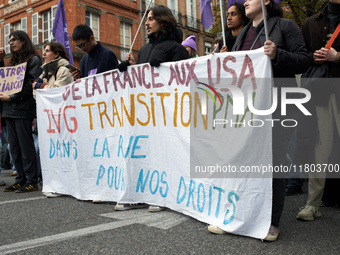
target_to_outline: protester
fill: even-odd
[[[151,66],[158,67],[162,62],[177,61],[185,59],[189,57],[186,49],[181,45],[183,34],[181,30],[177,26],[176,20],[171,11],[168,7],[161,5],[157,5],[148,10],[147,19],[145,24],[147,29],[149,42],[140,49],[137,61],[135,59],[132,53],[128,54],[126,61],[117,66],[120,71],[126,71],[128,65],[140,64],[149,62]]]
[[[32,85],[33,89],[48,89],[61,87],[71,83],[74,81],[72,76],[67,67],[65,67],[69,65],[69,57],[67,52],[62,44],[58,42],[52,41],[45,45],[44,52],[43,51],[44,63],[42,67],[43,72],[36,81]],[[39,150],[37,141],[38,137],[37,129],[37,125],[34,125],[33,132],[35,139],[35,147],[38,154]],[[48,192],[49,193],[45,193],[46,197],[52,198],[60,196],[60,194]],[[38,169],[40,169],[40,159],[38,156]]]
[[[188,52],[190,58],[195,58],[199,56],[196,54],[197,50],[196,41],[196,37],[194,36],[190,36],[182,42],[182,44]]]
[[[265,2],[267,13],[269,37],[273,40],[265,40],[264,26],[261,0],[249,0],[244,3],[247,16],[251,21],[239,34],[233,47],[233,51],[257,49],[264,45],[264,53],[271,59],[274,78],[291,78],[290,82],[295,81],[295,74],[302,73],[308,69],[309,61],[302,34],[298,27],[293,21],[281,18],[283,13],[281,7],[272,0],[266,0]],[[284,204],[285,192],[285,177],[283,173],[273,173],[273,192],[271,225],[268,234],[264,240],[273,241],[277,239],[279,232],[279,223]],[[280,125],[275,125],[272,131],[272,139],[273,161],[273,166],[286,165],[286,154],[289,141],[293,129],[285,128]],[[287,107],[287,113],[284,119],[294,119],[298,109]],[[284,79],[274,79],[275,87],[293,86],[291,83],[286,84]],[[277,110],[273,113],[272,118],[282,121],[280,103],[279,101]],[[207,229],[214,233],[221,234],[226,233],[216,226],[210,225]]]
[[[216,38],[214,42],[213,43],[212,53],[215,53],[216,49],[219,53],[219,45],[221,42],[221,48],[222,46],[223,40],[220,38]]]
[[[226,45],[223,45],[223,40],[219,45],[219,49],[221,49],[214,52],[227,52],[231,50],[236,41],[236,39],[238,35],[244,26],[245,26],[249,23],[249,19],[246,15],[245,11],[245,7],[240,3],[235,3],[229,7],[227,14],[227,28],[225,31]]]
[[[140,49],[137,60],[136,62],[133,54],[127,54],[126,61],[119,64],[117,68],[121,71],[126,71],[128,65],[140,64],[149,62],[151,66],[157,67],[164,62],[184,60],[188,58],[188,51],[181,45],[183,34],[181,30],[177,26],[176,20],[171,11],[168,7],[161,5],[157,5],[147,10],[147,15],[146,26],[148,33],[149,42]],[[117,210],[126,210],[145,207],[145,204],[122,204],[118,203],[114,209]],[[158,212],[165,209],[162,207],[150,205],[148,210],[151,212]]]
[[[118,61],[116,55],[109,49],[103,46],[102,46],[100,42],[95,40],[92,29],[86,25],[79,25],[75,27],[72,35],[72,39],[76,44],[77,49],[87,53],[80,61],[80,70],[70,70],[74,79],[77,79],[97,74],[111,70],[116,68]]]
[[[14,184],[7,187],[3,190],[6,192],[14,191],[18,193],[34,191],[38,191],[37,165],[36,154],[32,134],[32,121],[36,116],[36,106],[32,91],[32,83],[37,79],[41,72],[41,58],[36,54],[35,49],[27,33],[20,31],[15,31],[10,34],[9,39],[12,56],[10,62],[10,66],[14,66],[23,63],[27,62],[26,70],[23,85],[21,91],[11,95],[0,93],[0,98],[3,102],[3,106],[2,115],[6,120],[8,132],[8,137],[11,147],[11,153],[17,172],[16,180]],[[6,54],[2,51],[0,58],[0,66],[4,66],[3,58]]]
[[[1,137],[0,139],[1,139],[0,143],[1,147],[1,151],[2,151],[3,147],[2,143],[4,139],[3,138],[3,133],[2,126],[0,127],[1,129],[1,134],[0,132]],[[2,160],[3,162],[2,158],[4,157],[2,157],[0,159],[0,165],[1,163],[0,170],[0,174],[1,176],[2,166]],[[6,184],[5,182],[0,180],[0,186],[5,186]],[[3,49],[0,49],[1,52]],[[2,156],[2,154],[1,152],[1,156]]]
[[[339,23],[340,19],[340,0],[329,0],[327,5],[320,13],[310,17],[304,23],[302,27],[303,36],[305,40],[311,63],[314,65],[326,64],[328,67],[328,77],[336,78],[340,77],[340,42],[339,35],[329,50],[325,48],[326,43],[331,37]],[[317,95],[315,98],[318,134],[318,138],[314,148],[315,160],[315,164],[327,165],[332,151],[334,137],[333,132],[336,131],[340,136],[340,119],[339,115],[340,103],[340,92],[338,78],[333,85],[329,80],[326,84],[312,85],[312,96]],[[308,200],[306,206],[297,214],[297,219],[311,221],[316,217],[320,217],[321,213],[319,208],[324,191],[326,171],[309,172]],[[338,198],[340,196],[339,189],[332,195]],[[335,155],[340,155],[338,150]],[[339,187],[339,183],[336,185]]]
[[[52,41],[45,45],[43,54],[44,58],[44,63],[42,66],[43,71],[37,80],[33,84],[33,89],[47,89],[60,87],[71,83],[74,81],[67,67],[69,64],[69,57],[67,52],[62,44],[58,42]]]

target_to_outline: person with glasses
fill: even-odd
[[[10,62],[10,66],[15,66],[27,62],[25,75],[21,91],[14,94],[8,95],[4,93],[0,93],[0,99],[3,103],[2,115],[5,119],[7,125],[8,137],[10,144],[13,161],[17,171],[16,179],[14,184],[7,187],[2,191],[7,192],[15,192],[20,193],[34,191],[38,191],[37,160],[32,133],[32,121],[36,116],[36,105],[33,96],[32,83],[38,78],[41,73],[41,59],[36,52],[34,46],[26,32],[20,31],[13,31],[9,37],[9,42],[12,56]],[[4,67],[4,52],[0,56],[0,66]]]
[[[80,61],[80,70],[70,70],[71,73],[74,79],[77,79],[104,72],[115,69],[118,64],[117,56],[109,49],[103,46],[102,46],[100,42],[95,40],[92,29],[86,25],[79,25],[75,27],[72,35],[72,39],[76,44],[76,49],[80,50],[87,53]]]

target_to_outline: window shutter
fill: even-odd
[[[8,42],[10,33],[10,24],[6,24],[4,27],[4,40],[5,50],[6,54],[10,53],[10,46]]]
[[[25,17],[21,19],[21,30],[27,33],[27,17]]]
[[[38,13],[34,13],[33,15],[32,13],[32,41],[34,45],[40,44],[39,43],[39,35],[38,18]]]

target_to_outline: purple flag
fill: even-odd
[[[71,65],[74,64],[70,40],[68,32],[67,24],[63,0],[59,0],[59,1],[56,12],[52,30],[52,33],[55,39],[62,44],[63,44],[66,50],[69,55],[69,62]]]
[[[242,4],[246,1],[244,0],[227,0],[228,4],[228,6],[230,6],[234,4],[235,3],[241,3]],[[281,0],[273,0],[277,3],[280,4]]]
[[[207,29],[209,29],[211,26],[213,22],[213,15],[211,7],[210,0],[200,0],[201,12],[201,19],[203,26]]]

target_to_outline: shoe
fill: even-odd
[[[59,197],[62,195],[54,192],[46,192],[45,195],[46,197],[51,198]]]
[[[0,186],[5,186],[7,184],[3,181],[0,181]]]
[[[38,191],[39,189],[38,190],[38,185],[36,184],[27,184],[27,183],[25,184],[20,188],[14,191],[17,193],[23,193],[27,192]]]
[[[114,210],[121,211],[129,210],[134,209],[138,209],[147,207],[148,205],[144,203],[130,204],[125,204],[125,203],[123,204],[117,203],[114,208]]]
[[[299,213],[298,214],[296,218],[302,220],[310,221],[314,220],[315,217],[320,217],[321,215],[321,211],[320,213],[319,207],[309,206],[311,205],[306,205],[305,207],[301,208]]]
[[[302,189],[303,188],[299,187],[290,186],[286,188],[285,193],[286,196],[290,196],[299,194],[303,193]]]
[[[162,207],[154,205],[150,205],[148,209],[149,212],[158,212],[162,211],[166,209],[165,207]]]
[[[17,176],[17,172],[13,172],[12,171],[11,176]]]
[[[19,183],[16,183],[12,185],[7,187],[2,191],[6,192],[13,192],[22,187],[23,186]]]
[[[272,242],[277,240],[279,233],[279,228],[277,227],[273,227],[275,226],[271,225],[269,231],[267,235],[264,239],[265,241],[269,241]]]
[[[210,231],[212,233],[222,235],[222,234],[226,234],[228,233],[217,226],[215,225],[209,225],[208,227],[208,231]]]

